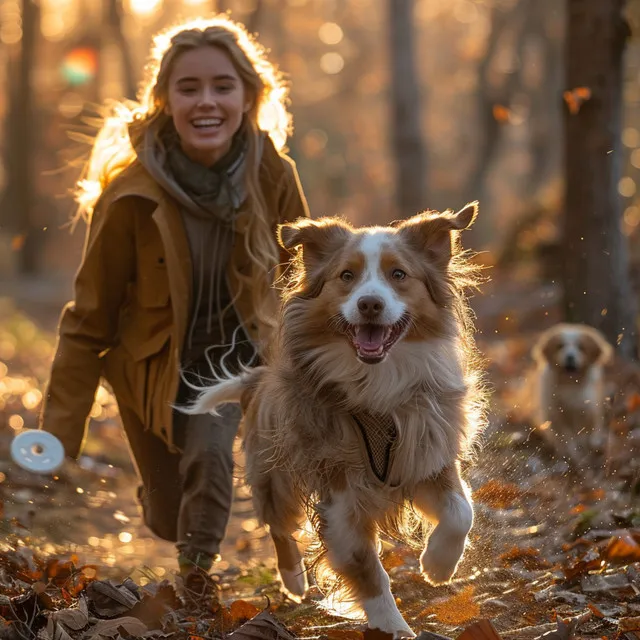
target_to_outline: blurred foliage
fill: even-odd
[[[394,175],[389,132],[389,46],[384,3],[377,0],[235,0],[217,3],[206,0],[124,0],[120,26],[126,47],[105,24],[104,6],[96,0],[41,0],[40,37],[33,74],[39,121],[33,187],[39,198],[33,220],[42,238],[42,257],[47,270],[70,273],[77,267],[82,244],[81,232],[71,238],[65,225],[74,210],[69,194],[89,147],[77,141],[77,134],[92,135],[87,119],[104,100],[123,97],[130,76],[139,82],[151,34],[181,17],[191,17],[219,7],[229,9],[233,17],[254,25],[261,40],[291,80],[291,97],[296,129],[290,144],[314,215],[341,214],[358,223],[385,222],[395,218]],[[562,92],[563,3],[556,0],[415,0],[414,23],[421,94],[427,98],[421,115],[428,160],[426,208],[458,207],[468,200],[480,198],[482,213],[471,236],[475,248],[489,249],[496,258],[507,248],[518,257],[540,259],[529,247],[548,242],[557,217],[562,185],[560,159]],[[625,92],[625,175],[619,186],[625,209],[624,232],[636,239],[640,220],[637,183],[640,177],[640,1],[630,0],[627,15],[634,34],[628,44]],[[0,10],[5,17],[0,34],[0,61],[9,63],[0,80],[8,88],[19,44],[19,9],[17,0],[0,0]],[[15,238],[0,237],[0,245],[7,248],[2,266],[11,267],[11,249],[16,249]],[[6,115],[8,90],[0,93],[0,118]],[[513,231],[529,217],[535,222],[514,237]],[[545,223],[538,225],[536,212],[544,213]]]

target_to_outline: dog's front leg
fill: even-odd
[[[347,490],[332,493],[319,507],[320,521],[319,533],[327,550],[327,559],[332,568],[344,582],[348,591],[366,615],[369,627],[376,628],[393,635],[394,638],[413,638],[415,635],[403,618],[398,609],[390,589],[390,580],[381,563],[377,551],[377,538],[376,525],[373,519],[359,507],[354,495]]]
[[[413,498],[415,507],[430,521],[436,525],[429,538],[420,559],[421,569],[427,580],[433,584],[440,584],[446,582],[452,577],[463,554],[468,534],[473,522],[473,511],[467,486],[460,476],[457,465],[452,465],[434,478],[418,485]]]

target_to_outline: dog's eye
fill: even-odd
[[[344,282],[351,282],[354,278],[354,273],[349,270],[344,270],[340,275],[340,279]]]
[[[407,274],[403,271],[400,269],[394,269],[391,275],[394,280],[398,280],[399,281],[404,280]]]

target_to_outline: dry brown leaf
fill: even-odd
[[[535,640],[572,640],[574,637],[574,633],[579,625],[590,619],[592,615],[592,611],[587,611],[573,618],[557,619],[557,629],[549,631],[536,638]]]
[[[640,562],[640,545],[630,532],[623,532],[621,535],[612,537],[603,553],[603,557],[607,559],[626,564],[636,562]]]
[[[364,640],[365,636],[362,631],[347,629],[330,629],[323,633],[323,635],[326,635],[329,640]]]
[[[16,235],[12,238],[11,243],[11,249],[14,251],[20,251],[24,245],[26,237],[23,233],[20,235]]]
[[[621,618],[619,621],[619,631],[623,632],[632,631],[640,631],[640,616]]]
[[[56,623],[54,619],[50,617],[47,622],[47,626],[40,630],[38,637],[41,640],[72,640],[72,639],[68,632],[60,625]]]
[[[493,107],[493,115],[496,121],[503,123],[509,122],[510,116],[510,110],[503,105],[495,104]]]
[[[138,588],[132,580],[128,578],[121,584],[117,584],[111,580],[107,581],[95,581],[90,583],[86,588],[86,592],[91,604],[99,616],[113,617],[130,611],[139,601]]]
[[[230,607],[230,613],[233,623],[237,624],[238,623],[243,622],[252,618],[259,613],[260,610],[254,605],[243,600],[235,600]]]
[[[577,87],[575,89],[563,92],[563,97],[568,107],[569,111],[572,115],[576,115],[584,103],[590,99],[592,94],[590,89],[587,87]]]
[[[499,560],[507,567],[517,562],[521,562],[524,567],[529,570],[535,570],[548,568],[552,565],[540,555],[540,551],[530,547],[522,548],[513,546],[513,548],[499,556]]]
[[[475,500],[496,509],[503,509],[510,508],[523,494],[522,490],[514,484],[504,483],[494,480],[490,480],[474,492],[473,496]]]
[[[99,620],[88,629],[81,637],[85,640],[102,640],[102,638],[113,638],[121,635],[120,629],[124,630],[127,634],[136,637],[144,636],[148,631],[147,626],[142,622],[136,618],[128,616],[124,616],[108,620]]]
[[[570,564],[569,564],[563,568],[566,578],[569,580],[579,577],[585,574],[589,571],[600,569],[602,565],[602,561],[599,551],[593,547],[586,550],[586,552],[571,560]]]
[[[89,625],[89,620],[88,613],[79,609],[62,609],[52,613],[49,619],[53,619],[56,623],[61,623],[65,626],[74,631],[78,631]]]
[[[457,594],[441,602],[434,603],[418,615],[418,617],[423,617],[434,614],[438,621],[448,624],[459,625],[479,616],[480,614],[480,606],[473,599],[475,589],[473,585],[469,585]]]
[[[501,640],[501,636],[497,632],[491,622],[487,619],[483,619],[469,626],[461,635],[457,636],[456,640]]]
[[[297,637],[287,629],[268,610],[264,610],[250,620],[246,622],[233,632],[227,636],[228,640],[293,640]]]
[[[393,640],[393,634],[381,630],[377,628],[367,628],[364,632],[363,636],[365,640]]]

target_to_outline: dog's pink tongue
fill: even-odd
[[[355,335],[355,341],[360,349],[367,351],[377,351],[383,346],[384,332],[384,328],[379,325],[368,324],[368,325],[359,325]]]

